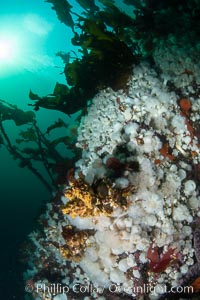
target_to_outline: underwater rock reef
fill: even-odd
[[[31,243],[27,251],[29,258],[29,266],[25,276],[26,284],[34,299],[72,300],[77,299],[89,300],[96,299],[181,299],[190,299],[199,293],[198,279],[200,274],[199,261],[200,243],[199,223],[200,217],[199,173],[200,167],[200,129],[199,125],[200,113],[200,96],[199,85],[200,71],[198,51],[200,45],[198,41],[193,47],[180,46],[180,39],[169,36],[165,41],[158,43],[153,52],[154,64],[145,61],[133,66],[131,75],[125,90],[114,91],[111,87],[101,91],[94,97],[86,115],[82,117],[78,132],[77,146],[83,153],[74,168],[68,174],[68,183],[63,192],[58,193],[47,206],[46,212],[40,217],[41,230],[34,231],[29,236]]]
[[[39,220],[40,227],[29,235],[29,246],[24,250],[29,264],[24,276],[26,283],[26,299],[46,300],[91,300],[134,299],[138,300],[177,299],[194,299],[199,296],[200,286],[200,197],[199,193],[200,171],[200,45],[198,37],[200,30],[198,14],[200,10],[199,1],[164,1],[160,2],[152,0],[134,1],[123,0],[124,4],[130,6],[130,14],[123,13],[116,5],[114,1],[77,1],[85,12],[78,16],[67,1],[49,0],[60,21],[71,28],[74,33],[72,44],[78,46],[82,57],[76,57],[72,62],[68,61],[69,55],[64,53],[58,54],[66,60],[64,71],[68,86],[57,83],[51,96],[41,97],[31,91],[30,95],[35,111],[41,107],[59,110],[68,114],[82,110],[76,145],[80,155],[73,168],[69,170],[64,189],[56,193]],[[98,6],[99,2],[103,5],[103,10]],[[74,15],[78,18],[74,22]]]

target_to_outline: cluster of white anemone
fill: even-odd
[[[148,64],[142,64],[135,68],[129,84],[128,96],[121,91],[115,92],[109,89],[105,90],[95,97],[87,115],[83,120],[79,129],[78,146],[83,149],[82,159],[77,162],[78,173],[80,169],[88,182],[92,183],[95,179],[104,177],[107,171],[106,166],[107,159],[116,155],[118,147],[123,145],[129,153],[128,160],[139,162],[139,172],[132,170],[124,171],[123,177],[117,178],[113,185],[124,188],[130,185],[137,186],[137,191],[130,195],[130,205],[127,211],[117,209],[110,218],[96,217],[100,225],[92,225],[93,219],[77,219],[71,221],[73,225],[82,228],[93,228],[97,229],[92,241],[94,246],[88,248],[80,265],[93,283],[100,285],[108,285],[112,283],[128,285],[134,284],[126,278],[126,271],[136,264],[131,253],[137,250],[141,251],[141,263],[147,262],[146,254],[153,240],[157,246],[165,248],[169,245],[181,253],[191,253],[184,257],[184,268],[175,272],[172,267],[168,267],[160,276],[159,282],[166,283],[170,282],[172,286],[176,286],[183,274],[193,262],[192,236],[191,223],[198,212],[200,201],[195,182],[187,178],[187,174],[191,172],[191,165],[199,162],[199,149],[197,138],[191,139],[191,135],[186,125],[184,117],[180,113],[180,109],[177,103],[178,97],[174,92],[169,92],[164,81],[159,78],[154,69],[150,68]],[[172,154],[175,158],[174,161],[167,158],[163,158],[159,151],[164,145],[160,136],[164,136],[172,150]],[[193,151],[198,154],[187,163],[184,157]],[[126,258],[116,263],[119,259],[119,255],[124,253],[130,254]],[[200,99],[191,99],[192,106],[197,100],[200,105]],[[136,272],[135,276],[139,278],[142,275]],[[156,160],[161,160],[162,164],[156,164]],[[180,160],[180,152],[183,158]]]

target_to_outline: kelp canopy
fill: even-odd
[[[81,57],[76,57],[72,60],[70,53],[57,53],[63,60],[65,64],[64,71],[67,83],[67,85],[57,83],[52,95],[41,97],[31,91],[29,95],[34,104],[30,104],[37,110],[41,107],[49,109],[53,109],[61,111],[67,114],[72,114],[85,108],[89,100],[101,89],[109,86],[114,89],[125,89],[127,80],[132,69],[132,65],[143,59],[153,60],[151,55],[158,40],[163,40],[168,36],[178,37],[187,32],[191,36],[191,40],[195,41],[200,33],[200,24],[199,20],[200,4],[199,0],[165,0],[161,1],[153,0],[125,0],[123,1],[127,6],[128,13],[124,12],[116,5],[114,1],[106,0],[76,0],[83,10],[81,15],[77,15],[73,10],[72,4],[65,0],[45,0],[53,5],[52,9],[56,11],[57,16],[60,21],[71,28],[74,34],[72,40],[72,44],[78,47],[78,52]]]

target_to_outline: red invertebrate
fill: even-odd
[[[196,292],[200,292],[200,277],[197,277],[191,284],[191,285],[193,288],[193,292],[198,293]]]
[[[190,114],[191,106],[192,108],[191,101],[189,99],[183,98],[181,98],[179,103],[180,107],[181,110],[183,115],[185,116],[189,116]]]
[[[169,265],[176,257],[174,254],[175,249],[170,248],[164,253],[160,252],[160,248],[156,246],[154,248],[152,243],[149,248],[147,253],[147,257],[150,261],[149,263],[149,267],[150,271],[157,273],[164,271]]]
[[[171,150],[169,147],[168,143],[164,143],[161,149],[160,148],[160,153],[165,159],[166,157],[169,158],[170,160],[174,160],[175,159],[174,155],[170,154]]]
[[[191,102],[190,100],[186,98],[181,98],[183,99],[180,99],[179,103],[181,111],[181,114],[184,118],[185,116],[185,123],[189,132],[190,132],[191,139],[195,138],[194,137],[194,129],[190,122],[189,118],[192,106]]]

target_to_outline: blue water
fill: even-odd
[[[44,95],[51,93],[54,87],[56,81],[65,82],[64,76],[60,74],[63,69],[63,64],[60,58],[56,57],[55,53],[59,51],[68,51],[73,48],[70,44],[70,40],[72,36],[71,30],[59,22],[50,4],[40,0],[29,1],[25,0],[9,0],[0,2],[0,40],[6,37],[11,44],[11,58],[8,52],[6,59],[0,58],[0,98],[25,110],[30,110],[28,94],[30,89],[39,94]],[[21,244],[29,232],[33,229],[34,223],[41,210],[42,204],[50,199],[50,194],[41,183],[31,172],[24,168],[19,168],[17,161],[13,160],[4,147],[0,148],[0,238],[1,239],[0,256],[1,261],[0,268],[0,299],[5,300],[16,299],[20,300],[23,293],[23,289],[22,276],[23,268],[19,261]],[[67,116],[61,113],[49,111],[40,110],[37,115],[38,124],[43,129],[59,117],[69,120]],[[17,133],[14,128],[12,121],[5,121],[6,125],[10,131],[11,138],[15,138]]]

